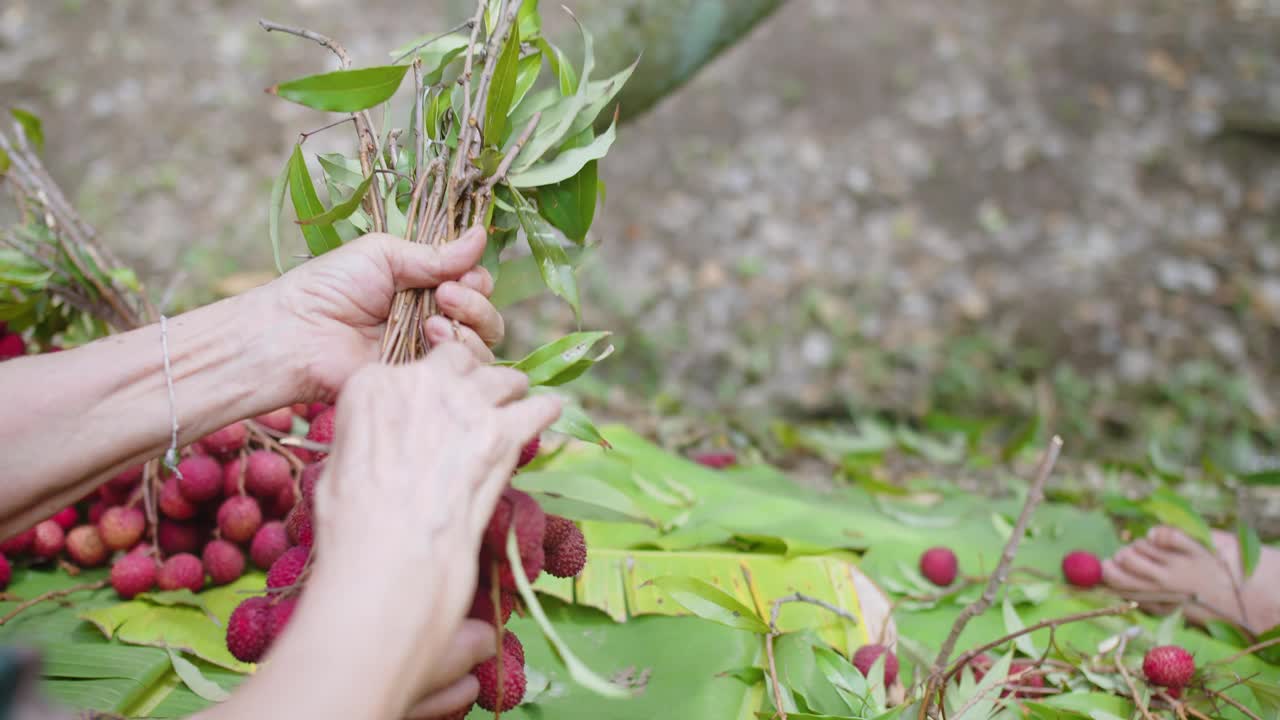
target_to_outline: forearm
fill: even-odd
[[[6,459],[6,491],[0,498],[0,537],[7,537],[83,496],[103,480],[127,466],[162,454],[170,441],[173,409],[178,420],[180,446],[234,421],[291,403],[298,381],[283,333],[272,331],[275,314],[265,293],[250,292],[168,320],[166,336],[175,401],[171,410],[159,324],[104,339],[67,352],[17,359],[0,366],[0,392],[8,409],[0,421],[0,455]]]

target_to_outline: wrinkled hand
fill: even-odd
[[[317,581],[327,575],[335,586],[360,576],[360,592],[375,596],[395,625],[370,638],[384,654],[394,655],[397,640],[388,639],[388,633],[407,642],[406,656],[396,660],[396,673],[409,680],[404,707],[435,691],[470,692],[454,688],[476,661],[475,637],[457,639],[477,583],[477,558],[484,529],[496,503],[513,472],[521,447],[558,418],[560,402],[550,395],[527,398],[528,378],[513,369],[483,365],[459,342],[437,345],[424,360],[405,366],[368,365],[348,380],[337,408],[335,442],[316,496]],[[465,646],[448,660],[444,637]]]
[[[377,359],[379,345],[396,290],[435,288],[438,306],[443,316],[431,317],[426,326],[426,336],[433,345],[457,340],[467,347],[481,363],[494,360],[490,348],[504,337],[503,319],[488,299],[494,288],[490,273],[477,265],[484,252],[486,240],[484,229],[476,226],[455,241],[439,247],[417,244],[386,234],[367,235],[306,263],[266,287],[275,293],[274,304],[282,313],[285,339],[305,363],[298,400],[332,400],[355,370]]]

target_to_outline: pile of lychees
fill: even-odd
[[[477,704],[488,711],[508,711],[522,701],[526,686],[523,645],[505,626],[518,604],[517,586],[505,552],[507,534],[514,528],[525,576],[532,582],[542,571],[558,577],[569,578],[581,573],[586,561],[585,537],[574,523],[562,517],[546,514],[532,496],[510,487],[501,496],[486,530],[479,559],[479,584],[468,616],[504,628],[501,660],[496,656],[471,669],[481,686]],[[324,458],[315,458],[301,472],[301,498],[290,509],[279,534],[279,550],[264,567],[268,567],[265,594],[244,599],[231,615],[226,630],[226,646],[235,657],[248,663],[260,660],[287,623],[305,586],[308,567],[312,560],[312,514],[316,485],[323,472]],[[332,410],[326,410],[312,424],[308,439],[328,443],[333,431]],[[538,444],[536,439],[521,452],[521,467],[537,456]],[[471,708],[467,707],[448,717],[464,717]]]

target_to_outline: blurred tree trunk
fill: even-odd
[[[544,0],[540,6],[547,34],[578,60],[581,56],[581,46],[578,34],[565,13],[558,8],[561,1],[578,16],[594,38],[598,66],[594,75],[597,79],[616,73],[641,56],[641,63],[618,99],[623,119],[631,119],[648,110],[664,97],[681,86],[721,52],[743,37],[758,23],[784,4],[787,0]],[[474,8],[474,0],[453,0],[455,15],[465,16],[467,8]],[[606,124],[613,114],[610,108],[600,116]]]

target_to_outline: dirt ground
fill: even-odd
[[[831,413],[846,408],[1006,407],[1025,411],[1035,403],[1037,377],[1059,404],[1078,404],[1083,431],[1135,433],[1129,390],[1152,402],[1153,416],[1241,432],[1265,449],[1280,395],[1280,85],[1280,4],[1274,0],[791,0],[777,15],[650,114],[625,128],[603,168],[609,196],[593,236],[604,250],[587,275],[587,324],[619,330],[619,353],[611,375],[640,395],[663,389],[690,408]],[[428,2],[190,0],[186,2],[9,0],[0,9],[0,98],[35,109],[47,120],[51,165],[88,214],[157,287],[173,281],[195,298],[227,273],[271,267],[265,227],[267,190],[298,132],[319,125],[315,115],[261,93],[273,82],[329,67],[319,50],[257,29],[259,15],[312,26],[343,38],[356,58],[375,63],[406,39],[444,27]],[[535,302],[509,317],[513,347],[524,347],[571,319],[555,302]],[[1241,462],[1267,462],[1247,447]]]

